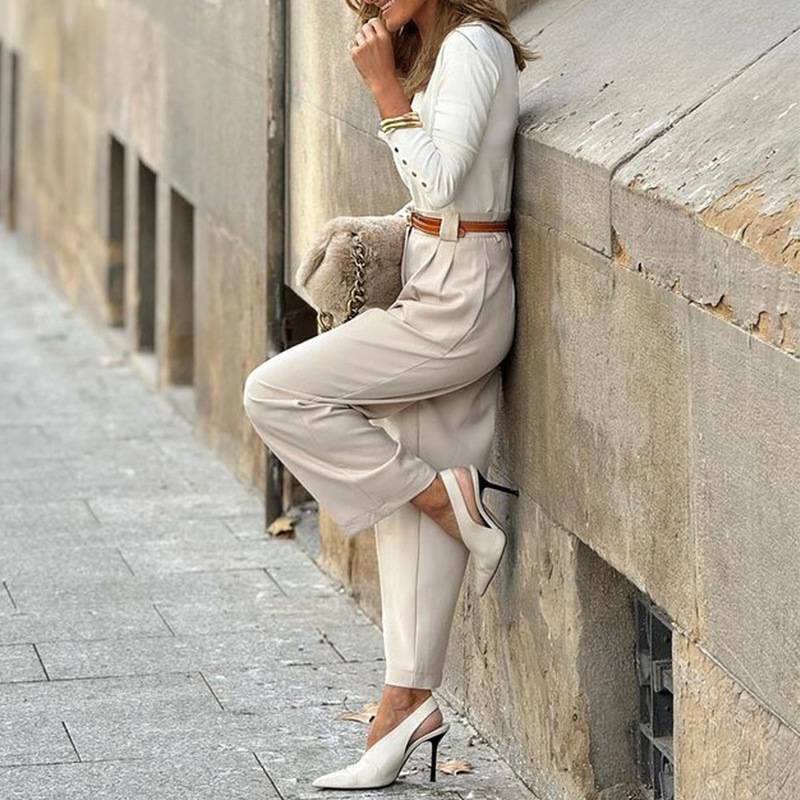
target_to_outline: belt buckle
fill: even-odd
[[[406,227],[408,228],[412,227],[412,213],[413,213],[411,209],[407,209],[405,213]]]

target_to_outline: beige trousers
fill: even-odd
[[[494,434],[500,380],[499,365],[511,347],[515,325],[515,291],[512,273],[512,239],[508,232],[471,232],[457,238],[458,219],[504,219],[509,215],[422,212],[443,219],[439,235],[407,229],[402,262],[402,291],[389,309],[370,308],[347,322],[271,357],[248,374],[244,387],[244,407],[258,435],[344,531],[353,534],[375,524],[382,603],[382,621],[386,661],[385,683],[420,688],[440,686],[454,612],[470,551],[408,501],[430,485],[440,468],[472,464],[487,471]]]

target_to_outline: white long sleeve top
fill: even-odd
[[[408,210],[443,212],[451,209],[465,214],[474,212],[506,214],[510,212],[515,160],[514,141],[520,113],[518,72],[510,42],[484,21],[471,21],[457,26],[443,39],[428,86],[412,96],[411,108],[419,113],[423,126],[399,128],[385,132],[379,129],[378,136],[390,146],[397,171],[411,194],[411,200],[395,213],[401,217]]]

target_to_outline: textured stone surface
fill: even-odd
[[[67,763],[79,760],[62,721],[52,718],[46,719],[38,718],[25,720],[4,718],[0,723],[0,787],[2,787],[2,776],[6,771],[1,768],[63,762]]]
[[[800,108],[796,101],[796,81],[783,79],[800,71],[800,33],[792,34],[616,172],[612,186],[612,221],[617,261],[685,297],[797,357],[800,356],[800,177],[797,173],[797,131],[800,127]],[[713,142],[713,157],[709,153],[709,142]]]
[[[219,712],[219,704],[201,672],[169,673],[141,676],[111,677],[95,679],[40,682],[35,684],[13,684],[0,687],[0,694],[5,712],[11,717],[20,721],[38,718],[69,718],[77,714],[86,714],[100,718],[107,713],[127,713],[132,717],[144,713],[188,713]]]
[[[520,162],[515,193],[516,209],[606,254],[611,255],[610,204],[609,185],[614,168],[647,146],[798,27],[799,10],[778,0],[716,4],[712,7],[689,5],[676,9],[651,0],[631,5],[625,0],[585,0],[579,3],[562,2],[557,5],[558,18],[553,19],[552,3],[534,3],[513,21],[519,39],[542,52],[543,58],[530,63],[521,76]],[[717,150],[714,143],[706,151],[709,160]]]
[[[20,645],[0,646],[0,684],[46,680],[46,677],[33,644]]]
[[[110,609],[71,609],[57,615],[51,613],[19,612],[0,616],[0,644],[16,644],[28,642],[41,643],[45,642],[87,640],[111,640],[133,636],[156,637],[169,635],[168,630],[151,604]]]
[[[271,800],[281,800],[267,774],[252,753],[205,754],[184,759],[177,763],[173,758],[157,758],[144,761],[126,760],[118,762],[74,765],[49,765],[33,768],[20,768],[0,772],[0,790],[6,800],[24,800],[57,797],[61,800],[84,800],[89,797],[116,798],[157,797],[161,800],[216,800],[223,797],[229,800],[250,800],[255,797]],[[37,786],[37,795],[31,795],[31,786]]]
[[[694,543],[689,504],[690,436],[688,303],[629,273],[618,273],[605,258],[526,217],[520,217],[517,229],[520,244],[537,268],[518,286],[518,342],[504,364],[503,413],[498,427],[497,458],[501,471],[507,465],[537,503],[555,523],[578,536],[688,629],[695,626]]]
[[[158,175],[160,200],[173,185],[196,206],[197,241],[195,273],[199,306],[198,344],[205,357],[197,363],[196,380],[201,429],[223,458],[251,480],[259,480],[263,470],[262,446],[242,421],[241,384],[263,354],[264,306],[250,302],[252,297],[263,297],[263,266],[266,250],[266,184],[268,3],[250,0],[234,3],[151,2],[144,0],[80,1],[65,5],[46,0],[35,7],[17,1],[4,4],[0,19],[4,44],[17,48],[24,62],[25,104],[20,104],[18,168],[21,190],[17,203],[20,226],[39,263],[72,301],[102,322],[116,315],[107,291],[110,264],[108,240],[109,132],[125,146],[125,280],[129,338],[137,338],[133,309],[137,294],[137,174],[139,157]],[[167,203],[158,203],[158,231],[168,230]],[[157,268],[162,272],[168,266],[163,243],[158,245]],[[8,56],[3,68],[4,102],[10,91]],[[8,135],[1,136],[3,164],[9,163]],[[9,169],[1,170],[5,188]],[[1,120],[8,131],[9,114]]]
[[[800,364],[789,354],[744,332],[631,270],[619,270],[607,260],[521,216],[517,235],[538,266],[528,281],[520,282],[519,339],[537,343],[531,348],[516,347],[504,367],[504,407],[496,450],[498,469],[512,463],[515,475],[525,476],[531,495],[559,525],[576,535],[649,595],[684,629],[696,635],[741,682],[796,726],[800,715],[795,575],[800,566],[799,530],[789,522],[800,515],[799,432],[793,410],[800,405]]]
[[[676,699],[680,712],[676,720],[675,743],[678,763],[693,765],[690,769],[679,769],[677,774],[676,797],[686,800],[794,800],[800,796],[800,733],[766,710],[724,670],[694,644],[682,637],[675,637],[673,649],[675,672]]]
[[[175,573],[141,576],[94,577],[88,581],[76,581],[74,577],[59,575],[32,575],[24,581],[13,583],[14,600],[19,611],[48,612],[72,609],[108,608],[149,603],[205,603],[207,607],[235,602],[243,602],[256,598],[277,598],[285,596],[263,569]]]
[[[692,488],[697,546],[696,562],[701,643],[754,694],[800,731],[800,619],[797,575],[800,571],[800,430],[800,363],[771,345],[755,340],[733,325],[723,326],[695,307],[690,316],[692,335],[692,406],[694,419]]]
[[[339,529],[323,510],[320,516],[320,544],[318,561],[324,570],[344,583],[368,616],[377,624],[381,625],[381,605],[379,573],[374,529],[370,528],[354,536],[349,536]]]

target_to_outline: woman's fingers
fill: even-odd
[[[395,70],[393,49],[390,36],[383,21],[377,16],[364,23],[356,33],[350,51],[352,59],[367,85],[371,87],[385,82],[387,78],[393,76]]]

